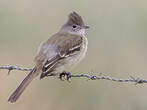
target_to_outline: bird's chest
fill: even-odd
[[[59,65],[60,65],[62,69],[63,66],[63,69],[67,70],[67,71],[75,67],[85,56],[87,50],[88,42],[87,38],[84,36],[83,39],[82,45],[80,49],[81,50],[74,53],[70,56],[61,61]]]
[[[88,41],[86,37],[84,35],[82,45],[80,49],[81,50],[76,53],[75,52],[75,56],[73,53],[73,56],[69,57],[69,62],[77,64],[75,63],[77,62],[78,63],[79,62],[84,58],[87,51]]]

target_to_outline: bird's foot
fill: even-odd
[[[65,71],[61,73],[60,72],[59,79],[63,81],[64,81],[63,78],[64,76],[66,81],[67,80],[69,82],[70,82],[71,74],[70,72],[65,72]],[[66,76],[66,77],[65,78],[65,76]]]

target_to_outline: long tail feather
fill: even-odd
[[[16,102],[17,100],[23,92],[25,89],[30,83],[37,75],[36,76],[37,72],[36,74],[36,69],[34,68],[25,78],[21,83],[19,86],[12,94],[9,98],[8,101],[12,103]]]

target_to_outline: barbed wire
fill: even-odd
[[[8,74],[11,73],[9,72],[13,70],[26,71],[31,71],[33,69],[29,68],[24,68],[16,66],[8,65],[4,66],[0,66],[0,69],[7,69],[8,70]]]
[[[117,78],[104,75],[102,75],[102,73],[98,75],[81,74],[73,74],[75,75],[71,74],[70,75],[69,77],[72,78],[79,78],[83,77],[84,78],[88,78],[90,80],[108,80],[116,82],[131,82],[136,84],[140,84],[147,83],[147,80],[140,78],[135,78],[131,76],[129,77],[131,78],[125,79],[121,79]],[[13,70],[24,71],[30,71],[33,69],[29,68],[24,68],[16,66],[8,65],[4,66],[0,66],[0,69],[4,69],[8,70],[8,74],[11,73],[9,72]]]

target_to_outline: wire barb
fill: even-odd
[[[17,66],[7,65],[5,66],[0,66],[0,69],[7,69],[8,71],[8,76],[12,70],[27,71],[31,71],[33,69],[29,68],[22,68]]]
[[[134,85],[139,84],[147,83],[147,80],[140,78],[135,78],[131,76],[130,77],[129,79],[121,79],[113,77],[102,75],[102,73],[98,74],[100,75],[96,75],[82,74],[73,74],[75,75],[71,74],[68,76],[71,78],[81,78],[79,77],[87,78],[89,80],[101,80],[99,79],[103,80],[107,80],[117,82],[131,82],[136,84]],[[8,65],[4,66],[0,66],[0,69],[4,69],[8,70],[8,73],[9,75],[12,70],[25,71],[30,71],[33,69],[29,68],[25,68],[19,67],[17,66]]]

